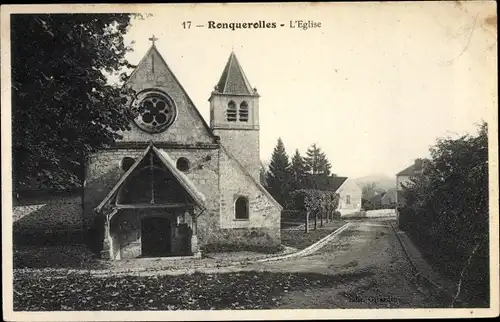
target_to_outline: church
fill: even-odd
[[[280,242],[280,219],[282,207],[259,182],[259,94],[250,84],[234,52],[230,54],[221,76],[209,97],[210,126],[204,119],[158,50],[153,36],[151,46],[124,85],[137,93],[129,103],[135,115],[129,131],[121,132],[122,138],[113,145],[90,156],[85,166],[82,224],[87,228],[99,221],[102,226],[102,258],[113,260],[147,257],[182,256],[200,256],[200,246],[227,244],[259,246],[278,246]]]

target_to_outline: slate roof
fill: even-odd
[[[326,180],[314,180],[311,178],[305,184],[309,190],[310,189],[315,189],[329,191],[334,191],[336,192],[344,183],[348,178],[349,177],[341,177],[337,176],[333,177],[329,176]]]
[[[228,60],[218,83],[216,90],[220,93],[224,94],[243,95],[254,95],[254,91],[251,86],[241,66],[238,61],[234,52],[231,52],[230,56]]]

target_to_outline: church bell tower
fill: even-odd
[[[234,52],[231,53],[222,74],[209,99],[210,105],[210,126],[215,135],[219,136],[224,147],[226,147],[250,173],[258,182],[259,178],[260,167],[259,142],[259,96],[256,89],[252,88]]]

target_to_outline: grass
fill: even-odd
[[[13,252],[13,268],[60,268],[77,269],[81,268],[88,269],[102,269],[107,268],[109,264],[104,261],[98,260],[85,245],[66,245],[64,246],[52,246],[48,247],[38,246],[22,246],[14,247]]]
[[[273,246],[259,246],[255,245],[235,244],[209,244],[207,245],[202,245],[201,250],[202,254],[224,253],[237,252],[251,252],[267,254],[273,254],[278,253],[284,249],[281,245]]]
[[[341,221],[336,221],[325,223],[323,227],[319,227],[319,222],[317,225],[317,230],[313,230],[313,226],[311,226],[309,232],[306,233],[304,230],[293,230],[281,229],[281,238],[282,244],[287,246],[292,247],[299,249],[303,249],[308,247],[325,237],[331,233],[345,224],[347,222]]]
[[[238,309],[271,309],[279,306],[281,297],[286,293],[291,291],[330,287],[346,282],[355,281],[374,274],[367,272],[340,274],[331,276],[312,273],[277,273],[249,271],[245,272],[218,274],[209,274],[195,273],[190,275],[168,276],[126,276],[96,277],[89,275],[70,274],[58,279],[53,279],[48,276],[35,276],[18,272],[14,272],[14,311],[60,311],[83,310],[189,310]]]

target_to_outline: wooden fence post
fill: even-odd
[[[308,211],[306,212],[305,225],[305,232],[307,233],[309,230],[309,218],[310,212]]]

